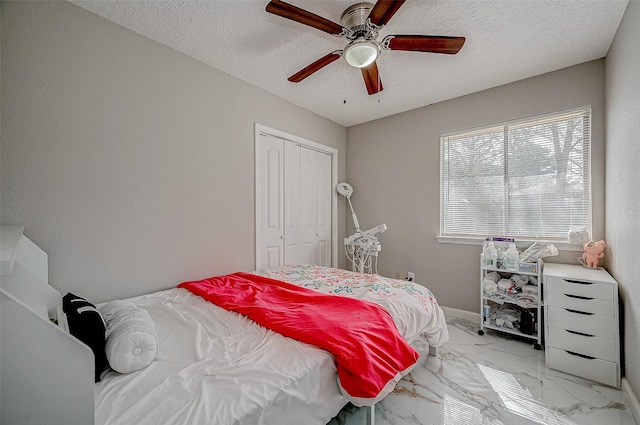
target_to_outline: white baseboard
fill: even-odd
[[[640,424],[640,403],[637,398],[627,379],[624,376],[621,381],[621,387],[625,400],[630,411],[635,419],[636,423]]]
[[[480,323],[480,314],[463,310],[452,308],[440,306],[444,313],[446,317],[455,317],[465,319],[474,322]]]

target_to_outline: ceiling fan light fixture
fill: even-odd
[[[374,62],[378,57],[381,51],[379,43],[374,40],[358,39],[353,41],[346,46],[343,52],[343,55],[347,63],[352,66],[358,68],[363,68],[368,66]]]

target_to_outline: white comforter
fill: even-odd
[[[134,298],[128,300],[148,311],[155,324],[160,343],[155,361],[145,369],[125,375],[110,371],[95,385],[96,425],[285,425],[289,424],[324,425],[348,402],[339,390],[334,359],[327,351],[291,339],[258,325],[240,314],[227,311],[183,289],[176,288]],[[449,339],[442,311],[429,290],[421,285],[369,275],[312,266],[286,266],[261,272],[265,275],[322,292],[342,296],[356,297],[381,304],[392,315],[400,333],[410,342],[424,332],[431,346],[439,346]]]
[[[347,402],[338,389],[334,359],[328,352],[283,336],[258,325],[241,315],[222,309],[183,289],[178,288],[129,299],[134,303],[148,310],[155,323],[160,342],[157,358],[149,367],[137,372],[123,375],[113,371],[108,372],[100,383],[95,384],[96,425],[190,425],[299,424],[302,417],[305,424],[325,425]]]

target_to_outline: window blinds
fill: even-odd
[[[570,228],[584,228],[591,233],[590,154],[590,108],[582,108],[474,130],[441,136],[441,236],[479,237],[500,236],[557,241],[567,241]]]

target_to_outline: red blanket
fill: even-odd
[[[357,406],[374,404],[393,390],[396,384],[416,363],[419,355],[398,332],[392,318],[386,310],[377,304],[361,300],[323,294],[280,281],[247,273],[237,273],[191,282],[185,282],[178,285],[228,310],[239,312],[266,327],[289,337],[328,350],[335,358],[341,391]]]

